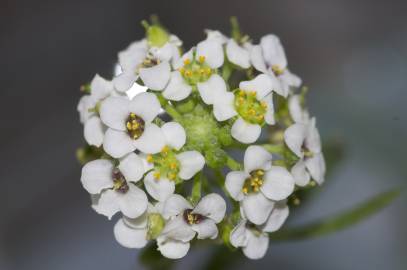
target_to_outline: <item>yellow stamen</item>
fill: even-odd
[[[169,150],[169,147],[168,146],[164,146],[161,151],[162,154],[167,154]]]
[[[256,113],[257,112],[253,109],[251,109],[247,112],[251,115],[255,115]]]
[[[192,72],[190,70],[186,70],[185,72],[185,76],[190,77],[192,76]]]
[[[149,155],[147,155],[146,159],[148,163],[152,163],[153,161],[153,157],[150,153]]]
[[[160,172],[157,171],[153,173],[153,177],[157,180],[160,179],[160,175],[161,177]]]
[[[256,91],[252,91],[251,90],[250,95],[255,96],[256,96]]]
[[[177,164],[174,162],[173,161],[170,165],[171,170],[172,169],[176,169],[177,168]]]
[[[205,62],[206,57],[201,55],[200,57],[199,55],[199,61],[201,64]]]
[[[174,180],[176,178],[176,174],[170,173],[169,172],[168,177],[170,180]]]
[[[191,60],[188,58],[187,57],[184,61],[184,65],[187,65],[191,63]]]
[[[185,68],[181,67],[180,69],[179,67],[179,71],[183,76],[185,72]]]
[[[263,101],[262,100],[261,105],[263,108],[267,108],[267,103]]]

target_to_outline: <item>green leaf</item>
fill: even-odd
[[[376,213],[391,203],[394,199],[400,195],[402,189],[395,189],[380,194],[359,205],[352,209],[339,214],[333,217],[312,223],[298,228],[284,229],[270,235],[271,239],[276,241],[299,240],[327,235],[338,231],[343,230],[364,220]]]

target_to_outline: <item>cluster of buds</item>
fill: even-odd
[[[301,79],[288,70],[286,56],[279,38],[273,34],[265,35],[257,45],[246,35],[242,35],[234,20],[231,38],[218,31],[207,30],[205,39],[184,53],[180,39],[170,33],[155,20],[152,24],[144,22],[146,37],[133,43],[118,55],[120,70],[111,81],[96,75],[91,83],[82,87],[84,94],[78,106],[87,146],[77,153],[85,164],[81,176],[82,185],[91,196],[93,210],[109,219],[119,212],[121,216],[114,227],[114,235],[119,243],[128,248],[142,248],[150,241],[154,241],[163,256],[173,259],[181,258],[187,254],[191,243],[203,239],[213,239],[215,243],[241,249],[248,258],[259,259],[265,255],[269,244],[269,234],[281,229],[289,214],[289,207],[300,204],[296,191],[324,183],[325,164],[315,118],[310,117],[305,105],[306,88],[301,87]],[[238,150],[243,150],[244,157],[238,155]],[[143,89],[134,95],[134,89]]]

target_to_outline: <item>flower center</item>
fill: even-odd
[[[125,194],[129,189],[129,187],[123,175],[119,170],[120,169],[115,168],[112,173],[113,181],[114,184],[112,188],[118,192]]]
[[[190,209],[188,209],[184,211],[183,215],[184,221],[190,225],[197,224],[198,224],[204,220],[205,218],[205,217],[199,214],[193,214],[192,211],[194,210]]]
[[[139,138],[143,133],[145,128],[145,122],[142,118],[137,115],[131,112],[126,121],[126,128],[128,133],[131,138],[135,140]]]
[[[198,56],[200,57],[195,57],[192,61],[188,58],[184,60],[184,64],[183,67],[179,68],[179,71],[183,77],[186,82],[191,85],[194,85],[200,82],[204,82],[208,80],[214,71],[205,63],[205,56]]]
[[[256,95],[256,91],[252,91],[248,92],[240,90],[235,95],[235,102],[234,102],[236,110],[241,117],[246,121],[253,124],[263,124],[265,115],[267,111],[267,104],[263,101],[257,100]]]
[[[272,66],[271,68],[275,75],[278,76],[284,73],[284,69],[281,68],[277,65],[272,65]]]
[[[180,168],[180,164],[176,157],[176,154],[174,150],[167,146],[164,146],[160,153],[152,155],[147,155],[147,162],[154,164],[154,178],[157,180],[163,176],[167,178],[172,181],[178,181],[178,175]]]
[[[301,149],[305,157],[313,157],[313,152],[310,150],[308,148],[305,144],[305,142],[304,142],[301,147]]]
[[[242,191],[245,194],[253,193],[257,193],[262,185],[263,185],[263,181],[264,171],[260,169],[251,172],[249,177],[247,178],[246,179],[243,186]]]

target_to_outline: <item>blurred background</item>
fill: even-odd
[[[118,51],[145,34],[139,22],[154,13],[160,16],[162,22],[183,40],[186,49],[204,38],[203,29],[208,28],[229,32],[229,16],[236,15],[244,32],[250,34],[256,43],[263,34],[272,33],[279,35],[285,47],[291,70],[300,75],[310,88],[309,103],[312,114],[316,115],[323,138],[340,140],[344,145],[344,159],[331,173],[324,188],[300,212],[290,224],[302,224],[337,213],[392,187],[405,186],[407,175],[406,157],[407,149],[407,2],[402,0],[372,1],[365,0],[251,1],[238,0],[230,1],[147,1],[23,0],[0,0],[0,101],[0,163],[0,270],[50,269],[144,269],[137,261],[138,251],[123,248],[114,240],[113,231],[114,220],[110,222],[90,209],[89,195],[80,185],[80,167],[75,158],[75,150],[84,143],[76,107],[80,95],[79,86],[91,80],[95,73],[110,78]],[[271,244],[266,258],[259,261],[243,261],[234,269],[397,269],[407,269],[406,197],[402,196],[380,213],[350,229],[329,236],[306,241]],[[195,249],[178,264],[178,269],[189,269],[204,262],[209,251],[203,249]]]

